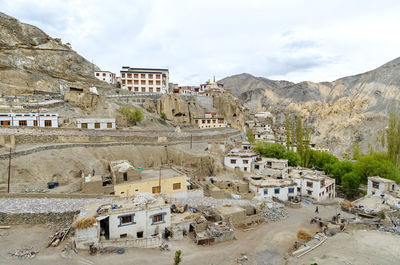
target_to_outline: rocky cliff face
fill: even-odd
[[[346,77],[330,82],[317,83],[309,82],[303,82],[296,84],[279,81],[280,87],[273,82],[263,82],[263,78],[254,77],[247,74],[228,77],[220,81],[224,84],[226,88],[236,92],[242,104],[254,111],[263,110],[268,110],[276,114],[278,123],[284,123],[284,113],[300,114],[313,132],[312,140],[321,146],[330,148],[335,154],[340,155],[344,152],[351,152],[351,142],[360,141],[364,151],[369,143],[375,146],[376,136],[381,135],[387,124],[387,114],[392,110],[400,113],[400,57],[390,62],[374,70],[358,75]],[[240,94],[240,85],[244,87]]]
[[[109,87],[106,83],[100,81],[94,78],[93,74],[93,70],[98,68],[78,54],[66,45],[63,45],[59,39],[54,39],[38,28],[21,22],[14,18],[0,12],[0,86],[3,93],[10,95],[29,93],[36,90],[55,92],[71,87],[88,87],[93,83],[98,87]]]
[[[161,113],[165,113],[167,117],[171,122],[179,124],[194,125],[194,118],[204,117],[204,113],[208,111],[215,111],[218,115],[223,116],[231,127],[241,130],[244,128],[244,123],[246,119],[246,114],[248,117],[248,112],[240,103],[236,98],[229,94],[215,95],[212,100],[213,102],[213,109],[209,109],[203,106],[196,101],[195,97],[189,97],[191,99],[174,94],[165,94],[154,103],[154,101],[149,99],[144,102],[143,106],[147,111],[161,115]]]

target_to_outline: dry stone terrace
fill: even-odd
[[[85,204],[93,202],[110,201],[110,199],[84,198],[86,199],[58,198],[0,198],[0,212],[8,214],[33,213],[56,213],[73,212],[81,210]]]

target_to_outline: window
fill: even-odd
[[[174,183],[173,186],[173,190],[180,190],[181,188],[181,183]]]
[[[141,74],[141,78],[146,78],[146,75],[145,74]]]
[[[128,176],[126,172],[124,173],[123,174],[123,180],[126,181],[128,180]]]
[[[139,80],[134,80],[134,84],[137,85],[139,84]]]
[[[259,165],[256,165],[254,166],[257,171],[259,169]]]
[[[100,123],[95,123],[95,128],[100,128]]]
[[[145,87],[142,87],[141,90],[143,92],[147,91],[146,90]]]
[[[245,164],[248,164],[249,160],[243,160],[244,165]]]
[[[156,79],[160,79],[160,74],[157,74],[156,77]]]
[[[127,84],[132,84],[132,80],[127,80]]]
[[[153,92],[153,87],[149,87],[149,92]]]
[[[378,189],[379,189],[379,183],[378,182],[374,182],[373,180],[372,184],[373,188]]]
[[[87,123],[82,123],[81,126],[81,128],[87,128]]]
[[[272,162],[267,162],[267,167],[271,168],[272,166]]]
[[[134,74],[134,78],[138,78],[139,77],[138,74]]]
[[[307,187],[312,188],[313,187],[313,183],[308,181],[307,183]]]
[[[161,84],[160,81],[157,80],[156,83],[156,85],[160,85]]]
[[[103,73],[103,77],[107,76],[106,75],[106,73]]]
[[[134,89],[135,92],[138,92],[139,90],[138,86],[137,88],[136,86]]]
[[[107,123],[107,128],[112,128],[112,123]]]
[[[45,120],[45,127],[51,127],[52,125],[52,121],[50,120]]]
[[[312,195],[312,191],[308,190],[307,193],[308,195]]]
[[[288,191],[290,193],[294,193],[294,188],[289,188]]]
[[[158,215],[154,215],[152,219],[153,223],[156,223],[163,222],[163,215],[161,214],[156,214]]]
[[[157,92],[160,92],[160,88],[157,88]]]
[[[230,163],[231,161],[231,164],[236,164],[236,159],[231,159]]]
[[[10,125],[10,121],[1,121],[1,125],[4,126],[9,126]]]
[[[121,76],[123,79],[125,77],[125,73],[122,73]]]
[[[19,126],[27,126],[27,121],[25,120],[20,120],[19,122]]]
[[[122,84],[125,84],[125,80],[122,80]]]
[[[244,171],[247,171],[247,167],[244,167]]]
[[[268,195],[268,189],[264,189],[263,191],[264,195]]]
[[[275,188],[274,190],[274,194],[279,194],[280,192],[280,188]]]
[[[153,85],[153,80],[149,80],[149,85]]]
[[[137,232],[137,238],[143,238],[143,231],[139,231],[141,232]]]
[[[153,79],[153,74],[148,74],[148,78],[151,79]]]
[[[161,187],[159,186],[156,186],[152,187],[152,192],[153,194],[160,193],[161,193]]]
[[[99,73],[96,73],[96,76],[99,76]]]
[[[321,180],[320,187],[321,189],[324,185],[325,187],[325,180]]]
[[[126,232],[125,234],[121,234],[120,237],[121,238],[126,238],[127,236]]]
[[[120,224],[117,226],[123,226],[135,224],[137,222],[134,222],[134,215],[136,214],[129,214],[125,215],[119,216],[118,217],[120,221]]]
[[[127,76],[128,78],[132,78],[132,74],[130,73],[128,73]]]
[[[128,88],[129,91],[132,91],[132,87],[130,85]]]

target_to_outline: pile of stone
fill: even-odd
[[[393,225],[391,226],[393,227],[385,226],[381,226],[379,229],[379,231],[394,233],[398,235],[400,235],[400,218],[390,217],[391,220]]]
[[[199,207],[201,206],[210,207],[228,205],[249,206],[253,206],[253,204],[247,200],[224,199],[217,199],[210,197],[201,197],[197,198],[175,198],[171,199],[171,203],[174,204],[179,204],[186,205],[186,204],[191,207]]]
[[[287,211],[285,209],[276,207],[271,207],[273,208],[268,208],[263,210],[263,213],[266,218],[271,221],[276,222],[281,221],[289,217],[289,215]]]
[[[82,209],[84,205],[88,203],[101,201],[105,201],[108,199],[81,199],[59,198],[0,198],[0,212],[9,214],[18,213],[50,213],[71,212],[78,211]]]
[[[248,261],[248,257],[247,257],[245,252],[243,252],[242,254],[241,252],[241,257],[237,258],[237,263],[240,265],[241,265],[245,262]]]
[[[39,252],[34,250],[32,249],[34,248],[26,248],[22,249],[18,249],[13,253],[10,252],[9,254],[12,258],[13,257],[21,259],[31,259],[35,257]]]

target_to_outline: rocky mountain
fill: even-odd
[[[68,44],[63,44],[61,40],[48,35],[37,27],[20,22],[16,19],[0,12],[0,90],[6,95],[15,95],[27,93],[31,93],[36,90],[52,92],[56,92],[69,87],[87,87],[93,83],[98,87],[107,87],[106,83],[98,81],[93,75],[93,70],[99,68],[72,50]]]
[[[227,89],[231,89],[233,93],[237,95],[242,104],[254,111],[263,110],[268,110],[276,114],[278,122],[284,123],[284,113],[298,114],[299,112],[313,132],[313,141],[321,146],[330,148],[335,154],[340,155],[351,150],[351,143],[359,140],[365,152],[368,143],[375,145],[377,136],[382,134],[387,124],[387,115],[392,110],[400,113],[400,57],[372,71],[352,76],[345,77],[331,82],[314,83],[308,81],[295,84],[289,82],[268,80],[268,82],[263,82],[264,78],[255,77],[248,74],[244,74],[228,77],[220,81]]]

